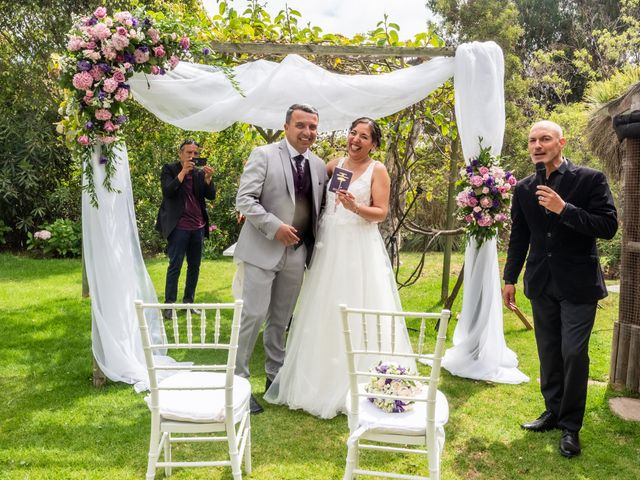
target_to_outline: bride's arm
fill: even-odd
[[[388,214],[390,190],[390,178],[385,166],[381,163],[376,163],[372,174],[371,197],[371,205],[356,204],[354,196],[347,191],[348,197],[344,203],[345,207],[371,223],[379,223],[385,220]]]
[[[333,174],[333,172],[340,159],[338,158],[332,160],[326,164],[326,169],[328,177],[331,178]]]

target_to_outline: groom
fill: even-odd
[[[305,266],[311,256],[327,175],[324,162],[308,149],[316,140],[319,117],[317,110],[310,105],[294,104],[287,110],[284,127],[285,138],[281,141],[254,149],[247,162],[241,178],[236,200],[236,207],[246,218],[235,249],[234,258],[243,262],[244,275],[242,299],[243,307],[236,363],[236,374],[249,378],[249,364],[262,323],[266,322],[263,338],[265,352],[266,388],[270,385],[283,363],[285,352],[285,331],[292,314],[302,283]],[[251,399],[251,414],[261,413],[263,409],[252,394]]]

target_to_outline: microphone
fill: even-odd
[[[536,172],[536,176],[537,184],[540,185],[545,185],[546,183],[546,168],[543,162],[538,162],[535,164]]]

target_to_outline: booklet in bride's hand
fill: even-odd
[[[344,169],[339,167],[335,167],[330,182],[328,190],[335,193],[338,189],[348,190],[353,173],[352,171]]]

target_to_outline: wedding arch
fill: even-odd
[[[234,67],[233,74],[242,94],[231,84],[227,75],[216,67],[183,62],[164,76],[146,76],[138,72],[129,79],[133,99],[163,121],[186,130],[219,131],[236,122],[244,122],[266,129],[281,129],[286,108],[293,103],[310,103],[320,110],[320,131],[345,130],[353,119],[362,116],[377,118],[387,116],[418,102],[453,76],[455,92],[455,111],[463,154],[467,163],[479,153],[479,136],[494,156],[501,152],[505,123],[503,77],[504,63],[501,48],[493,42],[474,42],[459,46],[453,57],[438,57],[420,65],[380,75],[343,75],[329,72],[297,55],[288,55],[279,63],[261,60]],[[138,239],[126,145],[113,146],[117,163],[111,178],[111,191],[101,186],[106,174],[101,165],[100,147],[95,147],[91,160],[98,209],[94,207],[88,193],[82,193],[83,241],[87,278],[92,299],[92,339],[94,356],[99,367],[109,379],[135,384],[138,391],[146,387],[147,375],[135,317],[134,299],[157,302],[155,290],[145,267]],[[453,339],[454,346],[447,351],[443,366],[455,375],[498,382],[519,383],[529,379],[517,369],[517,357],[505,344],[496,240],[492,239],[478,246],[473,239],[466,245],[463,306]]]

